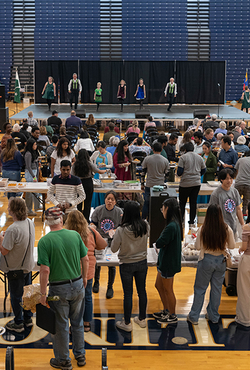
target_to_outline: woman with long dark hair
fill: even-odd
[[[72,167],[72,174],[80,178],[86,195],[84,202],[84,208],[82,211],[82,203],[78,204],[77,207],[80,212],[82,212],[86,220],[89,222],[89,217],[91,208],[91,204],[93,193],[93,187],[92,172],[102,174],[106,172],[106,170],[101,170],[94,164],[90,160],[89,154],[86,149],[81,149],[78,154],[76,161]]]
[[[37,149],[37,142],[33,139],[32,138],[28,140],[24,150],[25,170],[25,178],[27,182],[37,182],[39,160],[38,162],[39,153]],[[36,216],[36,213],[32,210],[33,206],[33,202],[34,204],[34,209],[37,210],[39,209],[39,203],[37,199],[32,193],[28,192],[26,192],[25,200],[28,211],[28,215],[32,216]]]
[[[218,310],[220,303],[222,286],[224,279],[226,268],[226,248],[232,249],[235,248],[235,243],[233,231],[224,221],[222,212],[220,206],[217,204],[211,204],[208,208],[203,226],[198,231],[195,245],[197,249],[201,251],[199,257],[194,288],[194,296],[192,308],[187,318],[188,321],[197,326],[199,317],[203,304],[206,291],[210,282],[210,288],[211,286],[209,305],[208,303],[207,310],[206,319],[210,320],[214,323],[218,322],[220,317]]]
[[[130,167],[132,160],[132,158],[128,148],[129,148],[129,144],[126,140],[122,140],[118,145],[115,151],[113,158],[114,165],[115,169],[115,173],[117,177],[118,180],[131,180],[131,174]]]
[[[156,246],[160,251],[158,256],[157,269],[158,271],[155,286],[160,296],[163,306],[163,310],[152,315],[157,319],[157,322],[162,323],[177,322],[178,320],[175,312],[176,306],[176,300],[173,288],[174,278],[174,274],[181,272],[181,242],[183,238],[183,234],[181,216],[179,205],[175,198],[171,198],[164,201],[161,209],[163,216],[166,220],[166,226],[156,242]]]
[[[139,316],[134,317],[134,322],[144,329],[146,326],[146,316],[147,298],[146,287],[147,265],[147,244],[149,233],[149,226],[146,221],[142,220],[140,213],[140,207],[138,203],[133,201],[129,201],[125,203],[124,212],[121,225],[117,229],[111,244],[111,249],[113,253],[119,251],[118,255],[120,262],[120,273],[124,294],[124,299],[123,303],[124,309],[124,320],[115,322],[118,328],[128,332],[132,331],[131,317],[132,309],[133,285],[133,278],[135,278],[136,287],[139,299]]]
[[[23,159],[22,155],[18,150],[16,145],[14,139],[8,139],[7,142],[6,146],[3,150],[1,155],[2,169],[2,178],[7,178],[11,181],[15,181],[20,182],[21,180],[21,171],[23,164]],[[8,200],[10,197],[14,197],[18,196],[18,193],[7,193]]]
[[[73,151],[70,147],[70,143],[68,139],[66,137],[62,137],[59,141],[57,147],[53,152],[51,156],[51,177],[54,177],[54,175],[60,175],[60,164],[62,160],[67,160],[71,162],[73,164],[75,161],[75,155]]]

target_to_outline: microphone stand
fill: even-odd
[[[219,82],[218,84],[218,119],[220,117],[219,114],[219,98],[221,94],[221,90]]]

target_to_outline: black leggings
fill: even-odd
[[[124,99],[122,98],[118,98],[119,102],[121,105],[121,111],[123,111],[123,107]]]
[[[51,105],[53,101],[53,99],[47,99],[47,103],[50,111],[51,108]]]
[[[81,179],[82,184],[86,195],[86,199],[84,201],[84,210],[82,210],[82,201],[81,203],[77,205],[78,210],[83,214],[89,224],[89,219],[91,207],[92,198],[93,194],[93,182],[92,178],[84,178],[86,179]]]
[[[180,207],[181,211],[182,221],[184,221],[185,207],[187,202],[187,198],[189,198],[190,210],[190,217],[189,224],[194,224],[194,222],[196,215],[197,199],[200,188],[200,184],[199,186],[187,187],[179,187],[179,199]]]

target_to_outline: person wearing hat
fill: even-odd
[[[71,175],[71,162],[67,160],[62,160],[60,164],[60,175],[55,175],[52,180],[51,184],[48,190],[47,197],[53,204],[63,210],[67,214],[73,210],[77,210],[77,205],[84,201],[86,197],[85,191],[84,191],[81,180],[78,177]]]
[[[68,91],[70,95],[70,106],[72,110],[73,104],[73,99],[75,103],[75,104],[74,108],[77,109],[78,100],[81,95],[82,90],[82,86],[81,81],[77,78],[77,74],[75,73],[74,72],[73,76],[68,85]]]
[[[237,140],[237,145],[235,145],[235,148],[236,152],[240,153],[244,153],[249,151],[249,147],[246,145],[244,144],[246,144],[246,140],[245,136],[239,136]]]
[[[62,124],[62,120],[58,117],[58,111],[54,110],[52,112],[52,116],[48,118],[48,125],[51,126],[53,125],[54,127],[57,126],[55,130],[54,128],[54,134],[59,134],[59,130]]]
[[[83,318],[85,301],[85,288],[87,284],[87,276],[89,260],[87,254],[87,249],[82,240],[80,234],[73,230],[63,229],[63,213],[59,207],[50,207],[45,213],[46,224],[50,227],[50,232],[41,238],[38,243],[38,265],[40,265],[40,290],[41,294],[40,303],[46,307],[47,295],[47,285],[49,281],[49,291],[48,296],[59,296],[61,300],[49,302],[50,306],[55,313],[56,329],[56,334],[52,335],[53,349],[55,357],[50,359],[50,365],[55,368],[72,370],[71,359],[69,355],[69,321],[70,319],[72,338],[72,350],[79,367],[86,365],[84,338],[84,331]]]
[[[197,130],[194,134],[194,153],[201,155],[203,152],[203,148],[202,150],[203,143],[206,141],[204,141],[202,132],[198,131]]]

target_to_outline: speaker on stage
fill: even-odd
[[[146,119],[150,116],[150,112],[151,111],[147,110],[141,109],[143,110],[139,110],[135,111],[135,118],[137,119],[144,118],[142,119]]]
[[[76,112],[76,116],[79,118],[86,118],[86,110],[84,109],[77,109]]]
[[[166,199],[171,198],[176,198],[177,200],[177,194],[174,188],[168,188],[162,192],[153,192],[152,187],[150,190],[150,204],[149,213],[150,235],[150,248],[154,244],[159,237],[165,226],[165,220],[162,214],[161,210],[162,204]]]
[[[4,133],[3,127],[4,123],[8,122],[9,120],[9,108],[7,107],[5,108],[0,108],[0,132],[3,133]]]
[[[5,85],[0,84],[0,109],[6,108],[5,107]]]
[[[205,109],[196,109],[198,110],[194,110],[193,115],[194,118],[204,119],[208,114],[209,116],[209,110]]]

